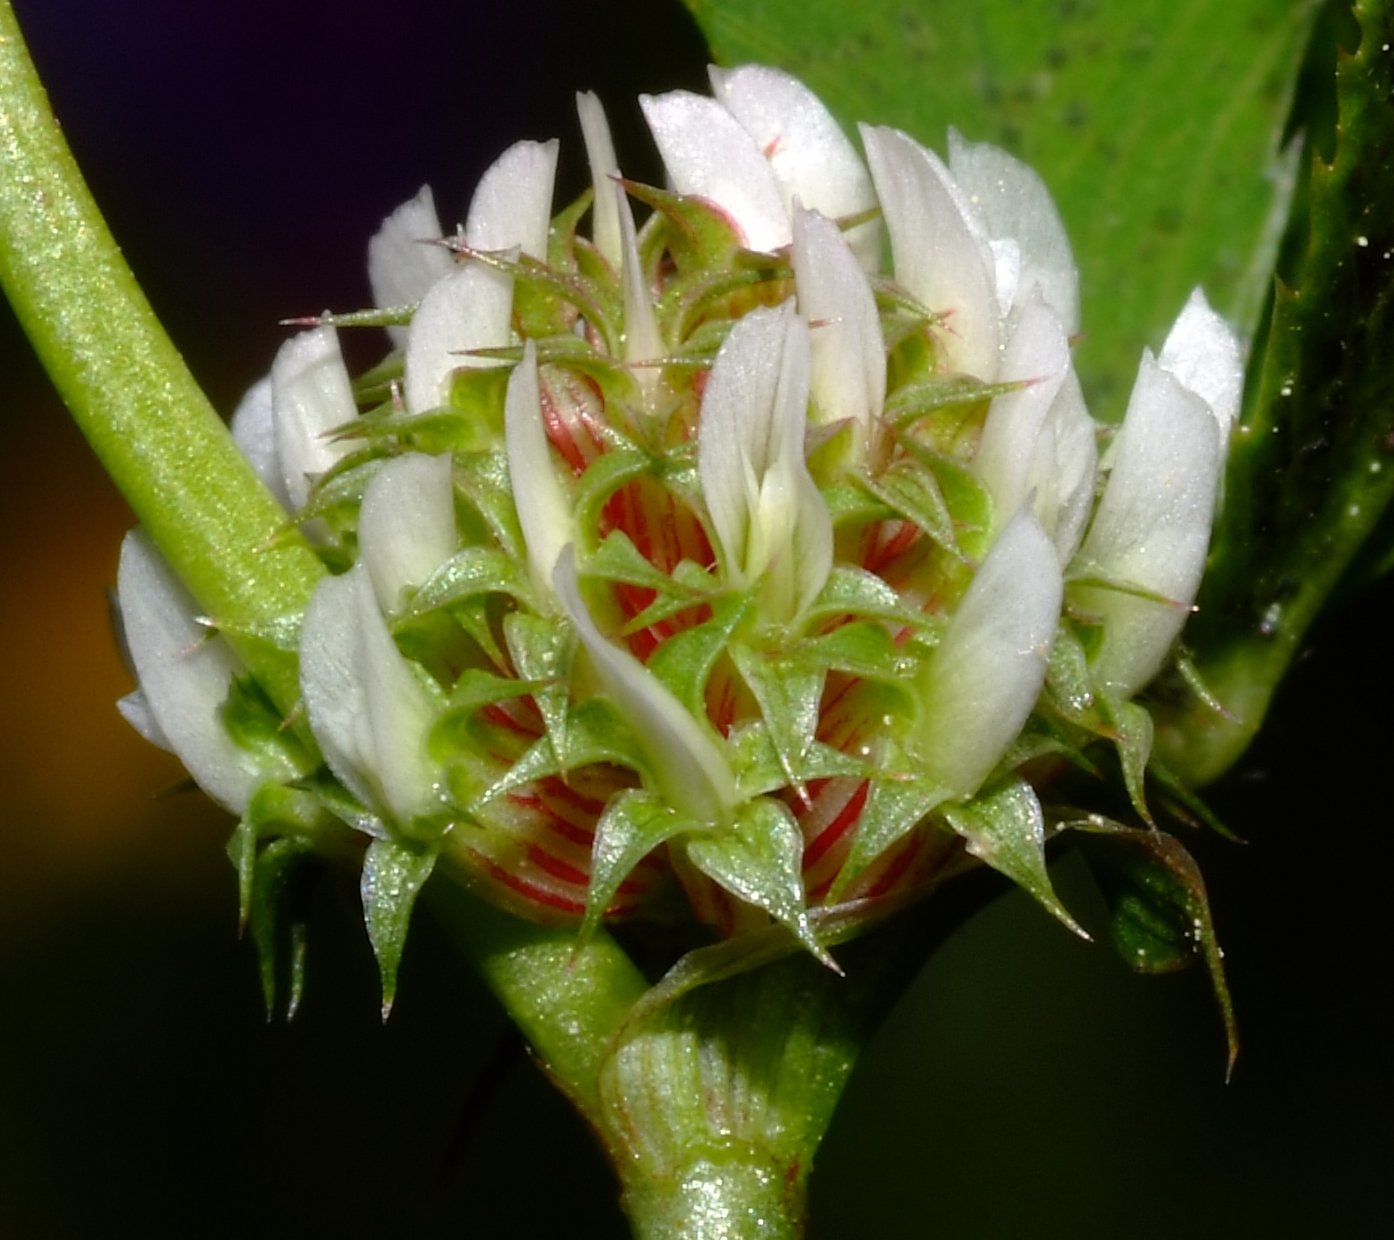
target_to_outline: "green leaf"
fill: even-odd
[[[1284,247],[1291,258],[1279,288],[1256,390],[1233,445],[1212,560],[1186,640],[1200,678],[1226,710],[1215,711],[1196,693],[1183,690],[1158,721],[1159,752],[1177,776],[1195,785],[1215,778],[1238,757],[1260,725],[1275,689],[1327,600],[1362,555],[1376,569],[1390,554],[1389,500],[1394,494],[1394,392],[1389,363],[1394,321],[1394,76],[1388,48],[1394,41],[1394,7],[1386,0],[1357,5],[1360,47],[1340,60],[1336,81],[1338,121],[1331,163],[1312,157],[1305,207]]]
[[[1309,0],[1139,0],[1126,4],[1054,2],[1024,5],[1017,0],[866,0],[855,6],[840,0],[686,0],[720,63],[773,63],[801,77],[847,126],[859,121],[898,126],[941,151],[950,124],[970,139],[999,143],[1034,166],[1052,190],[1071,236],[1081,271],[1084,337],[1079,347],[1079,365],[1104,413],[1120,414],[1142,343],[1157,344],[1193,286],[1203,283],[1216,307],[1248,335],[1258,319],[1284,211],[1287,163],[1276,152],[1314,4]]]
[[[1096,816],[1063,825],[1087,837],[1082,847],[1110,909],[1110,935],[1125,961],[1139,973],[1164,973],[1187,967],[1198,954],[1205,961],[1224,1024],[1228,1048],[1227,1072],[1233,1069],[1239,1046],[1236,1021],[1223,970],[1223,954],[1216,937],[1205,885],[1195,861],[1177,839],[1158,831],[1132,829]]]
[[[1064,907],[1055,893],[1047,872],[1044,853],[1044,821],[1040,805],[1031,786],[1019,779],[1012,779],[970,801],[943,809],[942,815],[952,828],[967,841],[968,851],[1028,892],[1069,929],[1084,939],[1090,938]]]

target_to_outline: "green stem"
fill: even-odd
[[[24,43],[9,0],[0,2],[0,282],[55,385],[98,456],[167,561],[208,614],[246,626],[303,609],[324,570],[303,540],[286,528],[285,514],[258,481],[161,326],[125,263],[67,147]],[[282,709],[289,711],[298,697],[295,657],[259,643],[233,641],[244,661]]]
[[[593,1126],[600,1122],[599,1080],[601,1068],[632,1008],[649,986],[631,960],[607,933],[600,931],[582,945],[572,927],[543,927],[505,913],[453,886],[432,886],[424,892],[438,921],[450,932],[538,1055],[542,1068]]]

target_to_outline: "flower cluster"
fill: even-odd
[[[378,312],[329,319],[289,341],[233,419],[237,441],[330,570],[305,612],[266,637],[298,650],[307,739],[286,727],[246,676],[137,531],[124,547],[118,593],[140,689],[122,709],[149,738],[172,746],[205,791],[243,817],[239,857],[248,875],[272,840],[365,840],[363,892],[371,930],[399,920],[434,869],[533,919],[693,915],[726,935],[777,923],[824,960],[834,912],[854,928],[978,861],[997,867],[1066,919],[1045,875],[1043,791],[1094,743],[1113,743],[1140,814],[1151,721],[1134,697],[1167,662],[1198,587],[1241,379],[1238,342],[1197,291],[1156,356],[1145,351],[1123,422],[1112,436],[1088,414],[1070,354],[1079,326],[1077,274],[1061,221],[1038,175],[1001,150],[950,134],[947,163],[901,131],[863,126],[859,151],[805,86],[773,69],[713,70],[713,98],[678,92],[640,100],[669,176],[663,190],[622,179],[599,101],[578,98],[593,190],[552,218],[556,143],[517,143],[487,171],[458,230],[443,231],[429,189],[396,210],[371,242],[367,264]],[[347,320],[387,326],[395,351],[373,372],[351,381],[335,332]]]

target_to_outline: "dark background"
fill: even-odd
[[[621,1236],[609,1173],[578,1122],[522,1055],[499,1051],[504,1024],[490,999],[423,918],[415,929],[391,1023],[378,1024],[376,982],[350,881],[329,881],[313,894],[311,966],[303,1013],[293,1026],[263,1022],[251,948],[236,941],[233,878],[221,851],[230,824],[197,795],[169,793],[180,768],[123,727],[111,703],[130,687],[108,632],[104,595],[129,516],[65,417],[9,317],[0,318],[3,367],[4,703],[0,716],[0,1238],[555,1235]],[[1077,943],[1021,898],[999,900],[936,957],[866,1054],[819,1159],[813,1194],[816,1238],[1361,1236],[1386,1223],[1391,1141],[1387,952],[1389,607],[1388,587],[1328,621],[1284,691],[1263,742],[1211,799],[1250,845],[1199,840],[1246,1044],[1232,1084],[1224,1085],[1221,1031],[1200,975],[1137,980],[1104,949]],[[702,82],[703,43],[674,0],[521,0],[499,7],[439,3],[14,0],[70,141],[151,300],[216,402],[226,410],[270,362],[287,316],[365,303],[364,244],[383,215],[427,180],[450,220],[493,155],[519,137],[562,136],[564,194],[585,179],[570,97],[580,87],[604,90],[626,172],[656,177],[634,94]],[[1067,899],[1088,910],[1093,896],[1069,859],[1058,876]]]

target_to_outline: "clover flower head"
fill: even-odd
[[[662,188],[623,180],[600,101],[577,97],[593,187],[553,216],[557,143],[518,142],[485,173],[459,229],[443,230],[429,189],[390,214],[369,247],[369,282],[393,347],[386,363],[354,381],[345,368],[333,317],[289,340],[233,421],[238,442],[331,569],[303,616],[288,617],[282,640],[298,652],[305,719],[320,754],[294,745],[265,700],[233,694],[240,670],[213,617],[208,630],[138,533],[122,555],[120,601],[141,692],[122,709],[149,737],[170,743],[213,797],[246,816],[264,788],[294,785],[322,814],[371,841],[364,900],[409,902],[434,867],[527,917],[581,924],[681,910],[728,936],[777,925],[812,953],[979,861],[997,867],[1067,921],[1044,870],[1052,788],[1067,759],[1139,734],[1136,695],[1167,663],[1200,581],[1240,379],[1239,344],[1197,291],[1156,356],[1145,352],[1123,422],[1105,453],[1075,372],[1070,344],[1080,330],[1077,274],[1061,220],[1040,177],[1004,151],[950,134],[946,161],[900,130],[862,126],[859,150],[807,87],[775,69],[712,70],[713,97],[676,92],[640,100],[669,180]],[[302,828],[261,812],[260,839]]]

